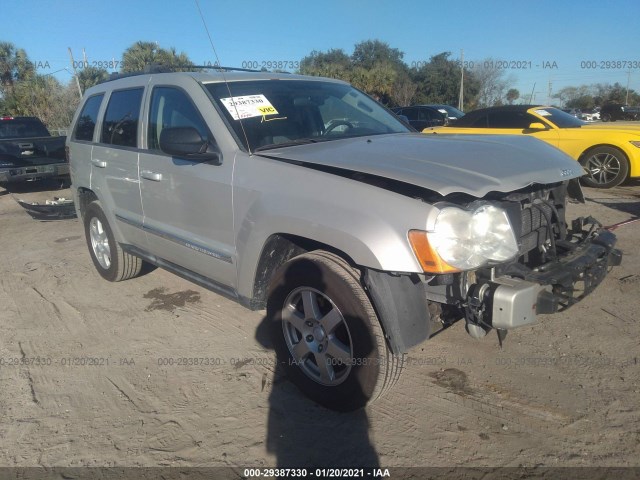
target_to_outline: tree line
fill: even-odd
[[[51,74],[40,74],[24,49],[16,47],[13,43],[0,41],[0,115],[27,116],[35,116],[41,119],[49,129],[66,129],[71,123],[75,110],[80,102],[81,92],[109,78],[109,74],[106,69],[89,66],[77,70],[77,76],[65,84],[61,82]],[[145,66],[155,64],[187,70],[193,65],[185,52],[177,52],[175,48],[166,49],[159,47],[156,43],[138,41],[125,50],[122,57],[120,72],[125,73],[144,70]]]
[[[378,40],[366,40],[355,45],[351,55],[341,49],[332,49],[325,51],[313,51],[302,59],[297,73],[343,79],[390,107],[426,103],[457,105],[461,82],[463,78],[464,109],[468,111],[476,108],[529,101],[513,86],[516,78],[506,75],[505,70],[492,68],[492,59],[462,64],[459,60],[453,59],[450,52],[442,52],[430,57],[428,61],[414,63],[410,66],[404,60],[404,52]],[[39,74],[25,51],[10,43],[0,41],[0,115],[38,116],[51,129],[66,129],[80,100],[80,92],[110,77],[106,69],[89,66],[78,70],[73,79],[64,84],[50,74]],[[175,70],[188,70],[194,65],[186,53],[177,51],[173,47],[166,49],[153,42],[138,41],[125,50],[119,63],[121,73],[140,71],[151,65],[159,65]],[[627,103],[627,89],[616,83],[566,87],[552,96],[563,106],[585,110],[608,103]],[[628,90],[628,104],[640,104],[640,95],[632,90]]]

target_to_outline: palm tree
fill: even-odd
[[[29,79],[34,76],[35,71],[33,65],[29,60],[25,50],[16,48],[15,45],[9,42],[0,42],[0,92],[3,96],[10,95],[13,91],[16,82]]]
[[[85,92],[89,88],[95,85],[108,79],[110,74],[105,69],[101,68],[97,68],[92,66],[88,66],[80,71],[78,74],[78,78],[82,91]]]
[[[158,55],[159,47],[156,43],[150,42],[138,41],[124,51],[122,58],[122,66],[121,70],[123,73],[139,71],[143,70],[145,66],[155,62]]]
[[[122,60],[123,64],[121,69],[122,73],[144,71],[145,67],[149,67],[153,65],[159,65],[172,67],[187,66],[193,65],[188,56],[183,52],[179,53],[172,47],[168,50],[161,48],[157,43],[142,41],[138,41],[128,48],[123,54]]]

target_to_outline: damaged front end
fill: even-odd
[[[430,301],[455,306],[464,316],[469,334],[477,338],[482,337],[492,328],[503,331],[535,322],[538,314],[548,314],[563,310],[579,301],[591,292],[602,282],[609,268],[621,264],[622,253],[615,247],[616,237],[592,217],[574,219],[569,227],[565,219],[566,200],[568,195],[583,201],[577,181],[566,182],[543,186],[533,186],[513,193],[491,195],[483,199],[504,210],[517,237],[518,251],[515,260],[469,271],[432,277],[426,284],[427,297]]]

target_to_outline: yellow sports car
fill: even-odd
[[[589,173],[583,179],[584,185],[600,188],[609,188],[618,185],[630,177],[640,177],[640,126],[609,126],[603,127],[598,124],[589,124],[556,108],[551,107],[524,105],[515,105],[489,108],[477,110],[468,113],[449,126],[425,128],[422,133],[433,134],[506,134],[529,135],[554,145],[581,163]]]

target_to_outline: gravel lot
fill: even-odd
[[[478,341],[468,337],[461,321],[410,352],[407,370],[394,391],[364,411],[346,415],[327,411],[307,400],[274,369],[274,355],[262,333],[263,312],[253,312],[160,269],[117,285],[103,281],[95,271],[88,253],[81,224],[77,219],[42,222],[32,219],[15,200],[40,201],[69,193],[40,187],[0,192],[0,413],[0,466],[53,466],[366,466],[640,466],[640,273],[640,222],[616,229],[624,265],[614,269],[596,292],[564,313],[544,317],[538,324],[510,332],[501,350],[494,334]],[[570,205],[570,217],[591,214],[607,225],[640,215],[640,181],[605,191],[586,189],[587,205]],[[193,359],[206,359],[207,364],[191,365]]]

